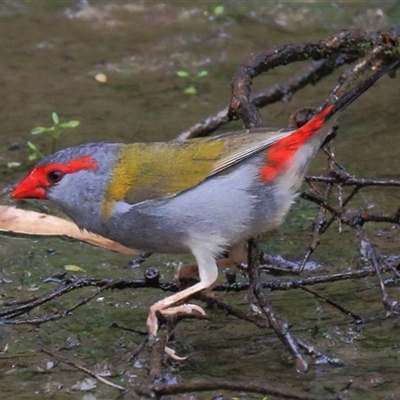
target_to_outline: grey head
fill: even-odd
[[[47,175],[41,179],[46,179],[52,183],[46,187],[46,198],[61,208],[79,227],[93,231],[98,231],[97,226],[100,222],[100,218],[104,196],[105,188],[113,172],[113,167],[121,144],[101,143],[85,144],[61,150],[42,159],[31,173],[37,171]]]

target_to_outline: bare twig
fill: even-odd
[[[281,341],[288,349],[295,361],[296,369],[300,372],[306,372],[308,369],[308,364],[299,350],[296,340],[289,331],[289,327],[288,323],[282,320],[275,312],[267,297],[263,292],[259,277],[259,257],[258,250],[253,240],[249,240],[248,267],[248,276],[252,290],[260,305],[263,312],[266,316],[270,325],[273,329]]]
[[[308,393],[297,391],[296,392],[286,389],[264,384],[263,385],[250,383],[220,380],[217,381],[209,380],[192,382],[171,385],[156,385],[151,388],[151,390],[155,395],[160,396],[175,395],[175,394],[205,391],[218,390],[223,390],[256,393],[268,396],[274,396],[280,398],[306,400],[315,400],[319,398]],[[150,393],[146,390],[145,392],[139,391],[139,395],[148,394]],[[329,399],[338,399],[338,397],[332,398]]]
[[[330,299],[311,289],[304,286],[299,286],[302,290],[307,292],[318,298],[323,300],[327,303],[331,305],[339,310],[345,314],[350,316],[354,319],[357,324],[363,323],[365,319],[360,316],[360,315],[356,314],[342,306],[338,303]]]
[[[40,350],[46,354],[59,361],[65,364],[72,366],[72,367],[82,371],[99,381],[103,383],[120,391],[126,392],[125,388],[119,385],[113,383],[99,375],[93,372],[87,368],[75,363],[52,352],[48,350],[44,349]]]
[[[211,116],[210,116],[178,135],[177,140],[182,140],[197,137],[207,136],[232,119],[242,117],[246,127],[257,127],[262,126],[262,121],[257,109],[279,101],[287,101],[299,90],[310,84],[315,84],[341,66],[355,61],[359,58],[367,55],[373,47],[380,50],[373,53],[374,57],[383,56],[387,57],[396,52],[394,44],[400,32],[400,27],[394,27],[388,32],[364,32],[360,30],[352,29],[340,32],[317,43],[305,43],[277,46],[263,53],[256,54],[239,67],[232,80],[232,98],[230,104]],[[310,59],[315,60],[311,65],[298,73],[286,84],[276,85],[252,95],[250,90],[252,81],[257,75],[279,66]],[[339,85],[345,80],[350,80],[355,76],[346,72],[340,79]],[[371,60],[362,65],[371,66]],[[334,94],[339,89],[335,87]],[[358,73],[362,72],[359,67]],[[385,50],[389,54],[384,54]]]
[[[63,287],[58,288],[54,291],[34,299],[30,302],[24,302],[25,306],[22,310],[20,306],[3,307],[1,314],[2,318],[1,322],[8,325],[31,324],[41,324],[65,317],[70,315],[71,311],[85,304],[105,290],[123,290],[127,288],[156,288],[160,290],[177,292],[179,284],[172,282],[159,282],[159,286],[148,286],[145,279],[137,280],[120,280],[89,278],[81,278],[70,284]],[[287,290],[324,283],[344,280],[359,279],[376,275],[376,270],[373,268],[364,268],[360,270],[349,271],[342,273],[330,274],[294,280],[266,280],[260,281],[261,287],[265,289],[280,290]],[[88,286],[100,287],[99,291],[83,299],[62,313],[51,314],[37,318],[21,320],[16,317],[30,312],[41,305],[51,301],[64,295],[73,290],[81,289]],[[215,299],[212,299],[202,294],[194,296],[202,301],[209,303],[225,311],[226,313],[254,323],[253,319],[243,315],[240,311]],[[238,292],[248,290],[251,285],[246,281],[232,283],[228,282],[222,283],[214,287],[212,291],[231,291]],[[399,263],[396,257],[392,256],[390,258],[384,259],[385,263],[381,268],[382,272],[392,271],[393,268],[392,263]],[[279,268],[279,272],[293,273],[293,269],[286,270]],[[264,268],[269,271],[271,267],[263,266],[260,271]],[[143,331],[131,330],[142,335]],[[205,319],[202,317],[196,316],[196,318]],[[285,262],[281,258],[279,262]]]

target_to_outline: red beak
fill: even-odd
[[[47,197],[46,193],[45,188],[38,183],[38,179],[34,176],[33,171],[23,179],[17,186],[14,190],[11,195],[12,198],[17,199],[33,198],[46,199]]]

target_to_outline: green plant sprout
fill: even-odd
[[[33,143],[29,141],[27,143],[28,146],[31,150],[32,151],[28,158],[29,161],[33,161],[37,159],[43,158],[44,156],[43,154],[37,146]]]
[[[186,94],[193,95],[197,94],[198,90],[197,92],[196,84],[198,80],[208,75],[208,72],[204,70],[200,72],[195,75],[191,75],[187,72],[182,70],[177,72],[178,76],[187,80],[188,86],[182,91]]]
[[[221,5],[214,7],[214,15],[217,16],[222,15],[224,13],[225,9],[226,8],[222,5]]]
[[[222,5],[220,5],[213,8],[212,6],[208,7],[206,11],[204,11],[204,15],[207,16],[218,17],[222,15],[225,11],[225,7]]]
[[[49,127],[44,127],[40,126],[33,129],[31,132],[34,135],[45,133],[51,134],[52,138],[52,143],[51,152],[54,153],[57,148],[57,143],[59,138],[61,134],[65,129],[69,129],[74,128],[80,125],[80,122],[76,120],[72,120],[68,122],[60,123],[59,117],[56,112],[52,113],[53,126]],[[33,143],[28,141],[27,144],[32,151],[28,158],[30,161],[34,160],[45,157],[38,147]]]

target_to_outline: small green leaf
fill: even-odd
[[[189,74],[185,71],[178,71],[177,74],[179,77],[185,78],[189,77]]]
[[[28,158],[30,161],[35,160],[38,158],[42,158],[44,157],[42,153],[36,145],[31,142],[28,141],[27,144],[28,146],[32,151],[33,152]]]
[[[30,133],[34,135],[43,133],[47,132],[52,131],[52,128],[42,127],[38,127],[34,128]]]
[[[28,141],[27,144],[30,149],[34,151],[37,151],[38,150],[36,146],[36,144],[35,146],[32,142]]]
[[[65,270],[75,272],[85,272],[85,270],[78,266],[74,265],[65,265],[64,268]]]
[[[7,165],[8,168],[15,168],[20,166],[22,164],[19,162],[8,162]]]
[[[59,127],[63,129],[65,129],[74,128],[80,125],[80,121],[75,120],[71,120],[71,121],[64,123],[59,124]]]
[[[191,85],[187,87],[184,91],[185,94],[189,94],[192,95],[197,94],[197,89],[192,85]]]
[[[80,121],[76,120],[71,120],[67,123],[69,124],[71,128],[74,128],[80,125]]]
[[[225,10],[225,7],[222,5],[215,7],[214,10],[214,15],[218,16],[223,14]]]
[[[194,77],[198,78],[202,78],[208,75],[208,72],[204,70],[202,71],[195,75],[197,76]]]
[[[53,112],[52,114],[52,118],[55,125],[56,123],[56,126],[59,122],[59,118],[56,112]]]

